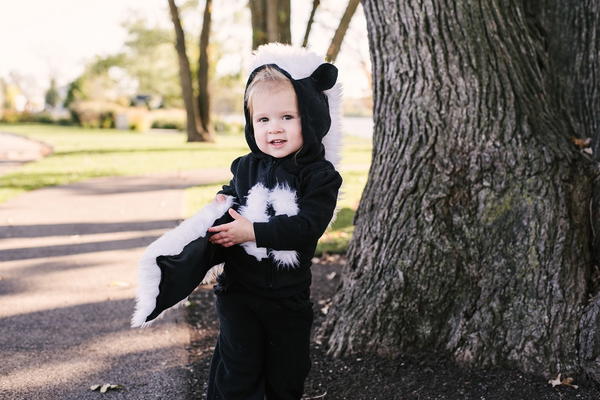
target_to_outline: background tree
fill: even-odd
[[[451,7],[441,7],[434,1],[401,0],[385,1],[364,0],[363,5],[367,20],[374,81],[374,144],[372,164],[355,220],[356,225],[343,280],[324,325],[331,353],[339,354],[365,348],[388,354],[431,349],[451,355],[458,362],[479,366],[502,364],[539,374],[574,372],[587,367],[579,357],[580,336],[591,346],[598,342],[597,328],[589,320],[590,298],[596,294],[591,278],[592,238],[589,207],[593,181],[598,173],[594,164],[571,140],[578,135],[559,99],[562,94],[549,78],[552,53],[546,50],[538,23],[522,1],[474,0],[453,3]]]
[[[200,122],[204,131],[211,135],[210,112],[209,77],[209,38],[211,26],[212,12],[212,0],[204,0],[206,1],[204,10],[202,27],[200,36],[199,45],[198,70],[198,102]]]
[[[310,14],[302,44],[302,47],[306,47],[308,44],[308,40],[312,26],[314,20],[314,16],[318,7],[320,4],[320,0],[313,0],[313,2]]]
[[[291,38],[290,21],[291,15],[290,0],[250,0],[249,5],[251,13],[252,31],[253,31],[252,42],[252,48],[256,49],[259,45],[271,42],[291,43]]]
[[[127,21],[123,25],[129,35],[125,43],[126,49],[126,57],[122,65],[131,77],[137,81],[137,93],[160,96],[165,107],[184,107],[181,98],[181,87],[179,78],[177,53],[173,45],[174,39],[173,29],[168,29],[150,25],[148,21],[140,18]]]
[[[60,95],[56,83],[56,79],[52,78],[50,83],[50,87],[48,89],[45,94],[45,107],[48,109],[54,109],[59,105],[60,101]]]
[[[178,55],[180,79],[182,90],[182,95],[186,111],[186,124],[187,138],[188,142],[203,141],[211,141],[213,140],[208,131],[203,130],[200,119],[197,100],[194,95],[191,71],[189,60],[186,53],[185,36],[179,15],[179,11],[174,0],[168,0],[169,8],[175,31],[175,46]]]
[[[337,28],[335,32],[331,42],[326,54],[326,60],[330,62],[335,62],[341,48],[342,43],[350,23],[359,3],[359,0],[349,0],[348,4]]]

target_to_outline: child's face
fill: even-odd
[[[300,118],[295,91],[291,85],[277,84],[264,84],[256,90],[251,100],[252,120],[256,144],[261,151],[276,158],[282,158],[299,150],[303,144],[303,139]]]

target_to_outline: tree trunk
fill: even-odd
[[[198,97],[199,114],[202,130],[205,134],[205,140],[210,141],[214,141],[210,121],[210,97],[208,81],[209,79],[209,55],[208,51],[211,22],[212,0],[206,0],[203,18],[203,23],[199,43],[199,56],[198,79],[198,86],[199,90]]]
[[[184,34],[180,19],[178,10],[174,0],[168,0],[171,17],[174,26],[176,37],[175,47],[178,55],[180,79],[182,88],[182,95],[186,111],[186,118],[187,142],[204,141],[202,128],[199,119],[198,108],[196,100],[193,93],[192,78],[190,66],[186,51]]]
[[[537,22],[537,29],[545,39],[544,43],[550,56],[547,67],[550,81],[562,108],[568,112],[574,129],[573,135],[580,139],[591,140],[590,149],[584,149],[586,141],[580,140],[582,151],[593,150],[592,156],[597,166],[600,159],[600,65],[600,4],[595,1],[581,1],[547,0],[541,3],[529,3],[529,13]],[[580,326],[579,351],[581,364],[587,375],[600,383],[600,299],[598,286],[600,279],[600,217],[598,213],[600,205],[600,181],[595,180],[593,187],[593,198],[589,205],[591,214],[592,236],[592,286],[590,292],[594,297],[585,310]]]
[[[349,0],[347,7],[340,21],[339,25],[334,34],[334,36],[328,49],[326,55],[326,60],[330,62],[335,62],[345,35],[350,23],[359,3],[359,0]]]
[[[251,13],[252,31],[253,29],[252,42],[252,48],[255,49],[262,44],[268,43],[267,24],[267,0],[250,0],[249,5]]]
[[[305,32],[304,38],[303,40],[302,47],[306,47],[308,43],[308,40],[312,26],[314,20],[314,16],[316,12],[316,10],[320,4],[320,0],[313,0],[313,3],[311,11]]]
[[[259,45],[271,42],[277,42],[291,44],[290,18],[291,14],[290,0],[250,0],[249,4],[251,12],[251,17],[253,33],[253,49],[256,49]]]
[[[374,91],[374,144],[372,164],[355,220],[356,226],[341,287],[324,325],[330,351],[337,355],[364,348],[386,354],[433,349],[450,355],[459,362],[475,366],[506,365],[541,375],[579,371],[578,346],[580,321],[590,293],[591,234],[589,209],[594,173],[592,166],[570,139],[575,134],[565,112],[557,106],[556,95],[544,74],[548,59],[539,38],[532,34],[522,1],[470,0],[442,7],[433,0],[363,1],[366,16],[372,60]]]

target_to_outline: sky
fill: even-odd
[[[6,78],[15,72],[25,77],[32,90],[42,91],[47,88],[52,77],[56,78],[59,85],[65,85],[77,77],[83,70],[85,63],[97,56],[114,54],[123,49],[126,33],[121,25],[125,19],[141,15],[153,23],[172,28],[168,12],[167,0],[20,0],[16,1],[0,0],[0,77]],[[220,0],[226,7],[219,7],[220,2],[213,2],[213,35],[228,44],[231,53],[226,60],[221,60],[221,65],[240,65],[246,58],[242,54],[250,52],[250,38],[249,17],[246,0]],[[366,41],[366,28],[362,11],[359,7],[337,62],[342,82],[352,82],[352,86],[345,85],[347,95],[358,96],[369,90],[364,72],[365,65],[368,61],[368,45]],[[323,0],[311,36],[311,48],[324,55],[343,10],[339,0]],[[312,2],[305,0],[292,0],[292,30],[293,42],[297,45],[301,41]],[[201,21],[201,10],[199,10],[197,24]],[[235,24],[233,14],[238,14]],[[201,8],[204,2],[200,0]]]

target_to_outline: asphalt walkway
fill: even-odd
[[[129,324],[134,305],[137,263],[145,247],[161,234],[176,225],[183,216],[183,189],[190,186],[229,179],[227,168],[137,177],[99,178],[69,185],[47,188],[27,193],[0,205],[0,399],[41,399],[82,400],[103,398],[118,399],[187,399],[190,374],[188,367],[189,328],[181,310],[174,310],[152,327],[144,329],[130,329]],[[105,383],[124,385],[122,390],[102,394],[90,390],[90,386]]]

